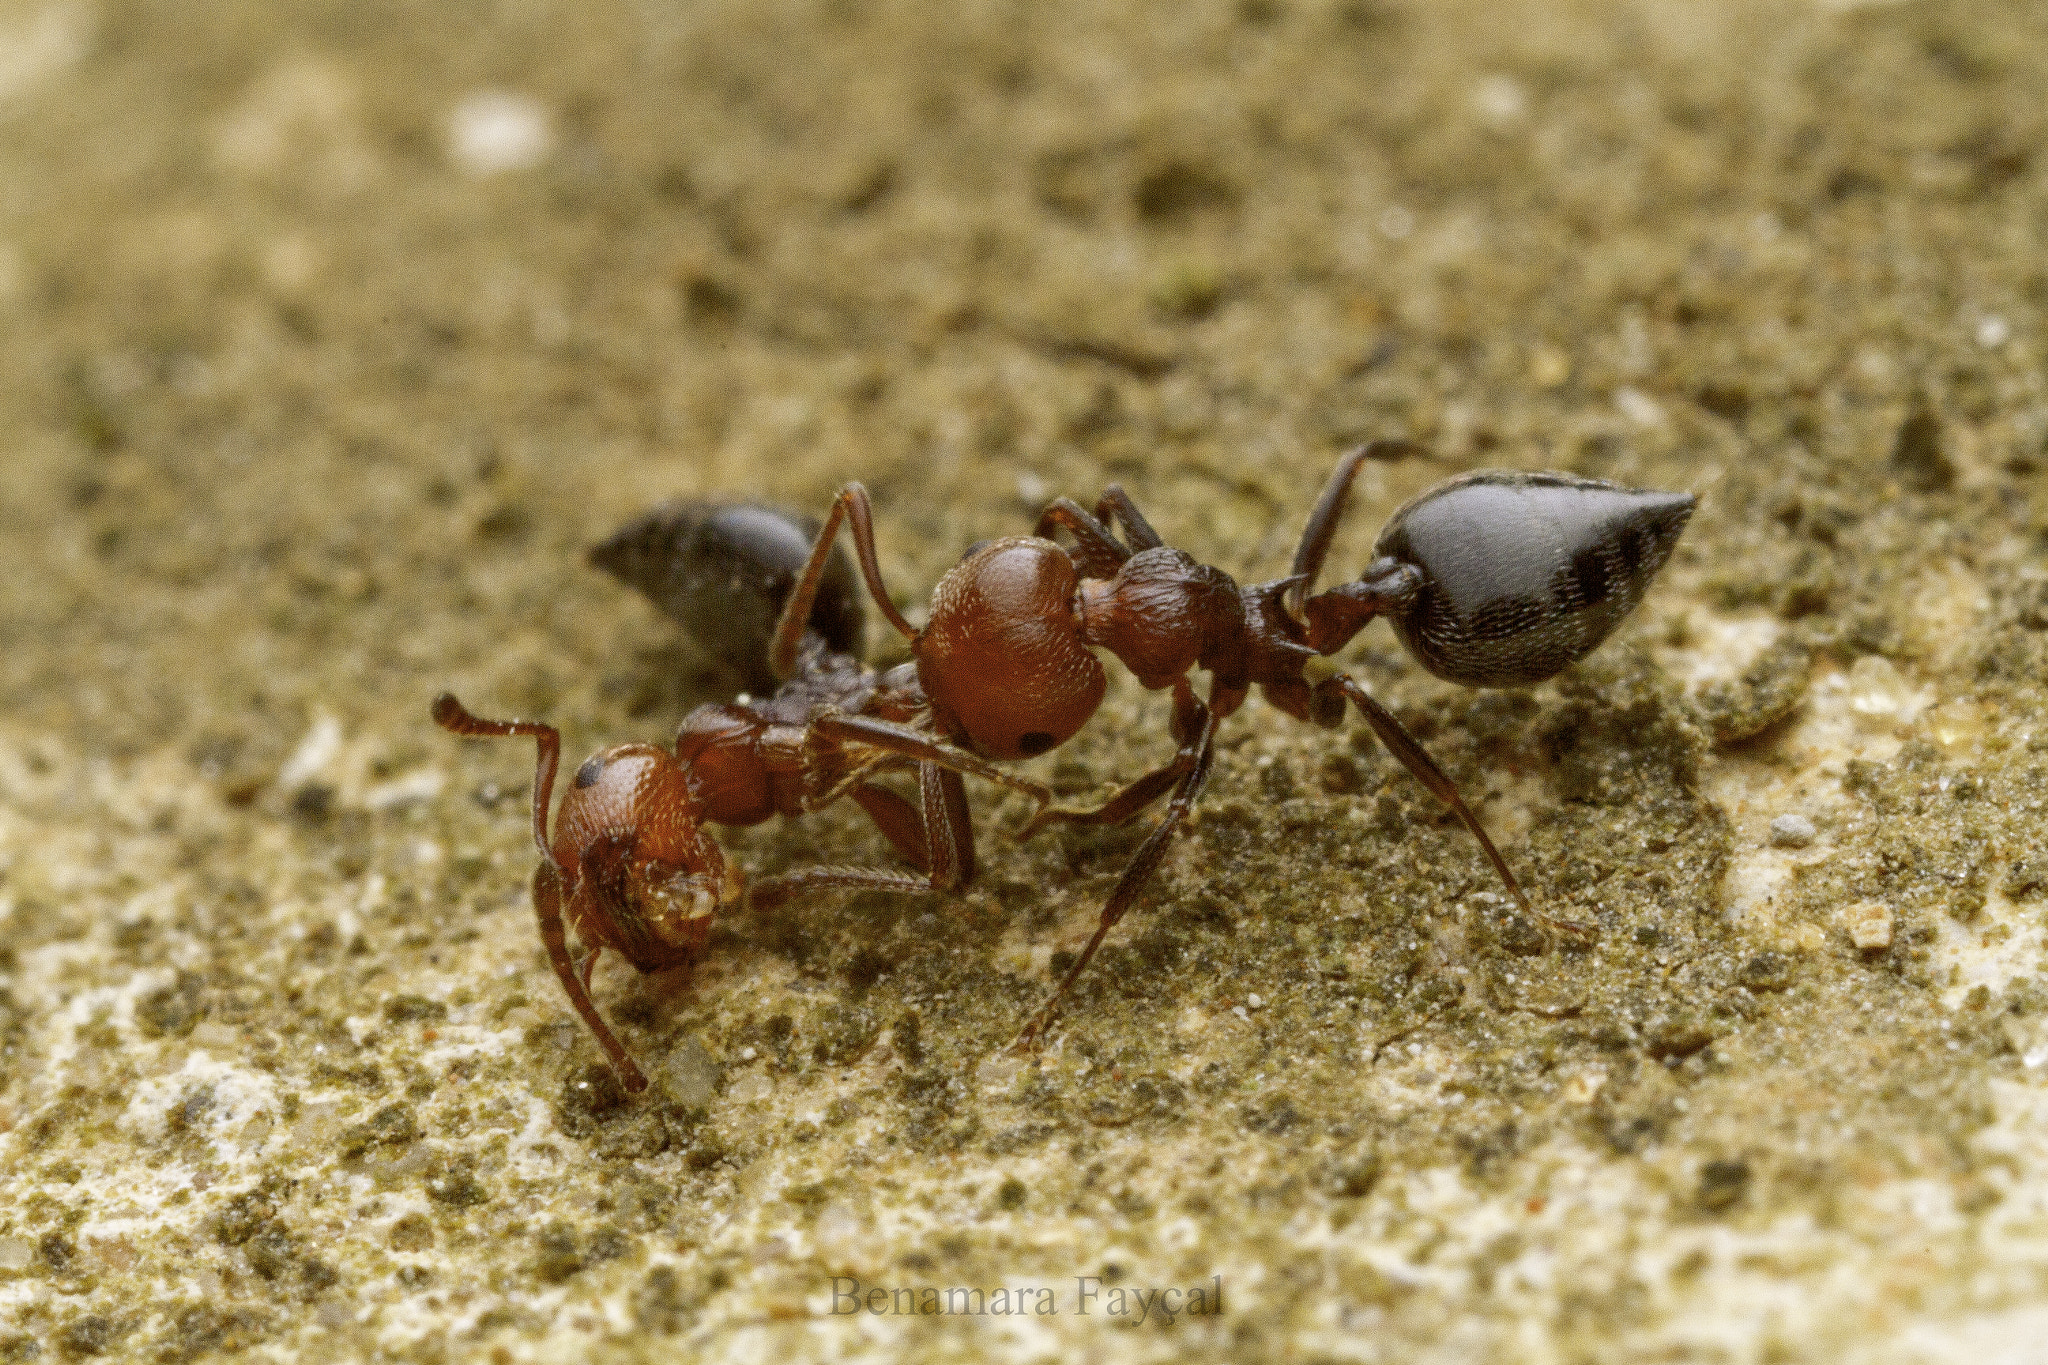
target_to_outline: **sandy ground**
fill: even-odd
[[[2048,467],[2048,11],[2027,3],[1201,3],[207,4],[8,0],[0,12],[0,1050],[0,1359],[811,1359],[1987,1362],[2037,1360],[2048,1331],[2048,984],[2044,984]],[[1550,943],[1510,916],[1472,843],[1364,733],[1313,731],[1256,702],[1232,720],[1202,812],[1033,1063],[1000,1052],[1087,928],[1144,827],[1015,836],[1021,799],[976,791],[982,875],[957,899],[832,895],[724,921],[694,974],[599,969],[595,991],[657,1087],[626,1101],[547,970],[526,903],[525,746],[454,741],[427,723],[434,692],[560,723],[570,751],[668,734],[684,710],[735,685],[647,605],[582,563],[589,543],[665,496],[753,496],[820,511],[845,478],[874,490],[883,570],[909,612],[969,542],[1025,529],[1045,499],[1123,482],[1173,542],[1248,579],[1281,574],[1309,501],[1347,443],[1405,433],[1442,459],[1369,468],[1334,563],[1356,567],[1399,502],[1457,467],[1561,468],[1701,496],[1681,552],[1622,636],[1566,678],[1525,694],[1467,692],[1424,676],[1377,626],[1346,657],[1458,776],[1547,910],[1598,926],[1590,944]],[[1082,737],[1027,770],[1082,799],[1165,755],[1165,702],[1124,682]],[[854,812],[731,836],[752,871],[887,857]]]

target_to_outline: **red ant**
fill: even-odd
[[[879,674],[831,646],[842,641],[857,647],[860,609],[844,564],[808,563],[806,533],[767,508],[677,505],[633,523],[593,552],[593,560],[655,595],[672,614],[703,623],[706,640],[733,667],[749,672],[765,661],[759,629],[778,611],[798,562],[811,569],[811,591],[826,582],[826,598],[781,621],[790,648],[777,654],[782,685],[766,700],[700,706],[686,717],[671,750],[641,743],[603,749],[579,766],[549,835],[547,820],[560,751],[559,731],[541,722],[481,720],[446,693],[432,704],[434,722],[457,734],[488,737],[532,736],[537,744],[532,827],[542,859],[532,886],[543,946],[566,992],[630,1092],[642,1092],[649,1082],[599,1015],[588,993],[592,970],[606,947],[645,973],[681,966],[702,953],[715,914],[743,898],[760,907],[806,889],[832,887],[930,893],[957,889],[973,875],[973,847],[963,772],[1024,791],[1044,807],[1051,794],[937,738],[917,724],[928,710],[912,668]],[[750,888],[704,825],[750,825],[816,810],[850,795],[922,876],[868,867],[816,866],[761,879]],[[914,766],[921,791],[918,807],[869,779]],[[579,963],[566,947],[565,921],[586,951]]]
[[[1068,740],[1096,712],[1107,685],[1095,648],[1114,654],[1149,689],[1172,688],[1174,758],[1089,810],[1041,806],[1025,833],[1053,820],[1118,825],[1170,792],[1168,810],[1126,867],[1083,951],[1016,1041],[1033,1046],[1110,931],[1129,908],[1201,794],[1213,764],[1215,731],[1255,687],[1290,716],[1330,729],[1354,705],[1389,751],[1464,822],[1523,911],[1534,914],[1527,897],[1450,778],[1387,709],[1344,672],[1309,681],[1305,665],[1342,648],[1377,615],[1386,615],[1409,652],[1438,677],[1472,687],[1524,686],[1546,679],[1591,652],[1636,605],[1691,515],[1693,496],[1631,489],[1570,475],[1477,471],[1435,486],[1400,508],[1381,531],[1373,560],[1357,580],[1316,595],[1315,584],[1359,466],[1420,452],[1408,442],[1373,442],[1342,457],[1309,516],[1288,577],[1248,587],[1164,543],[1120,486],[1106,488],[1092,514],[1064,497],[1044,510],[1033,538],[1003,538],[974,548],[934,589],[928,625],[915,630],[889,600],[877,567],[868,494],[858,482],[842,487],[783,612],[770,657],[778,673],[788,672],[842,520],[848,521],[867,590],[885,617],[909,641],[932,728],[964,750],[999,761],[1034,757]],[[1188,674],[1197,667],[1211,675],[1207,699],[1197,698]],[[1075,541],[1071,551],[1050,539],[1063,530]]]

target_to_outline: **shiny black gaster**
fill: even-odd
[[[768,661],[769,645],[785,600],[808,557],[819,524],[813,519],[754,504],[666,503],[627,524],[588,553],[591,562],[647,596],[686,631],[698,646],[735,669],[753,693],[773,694],[778,681]],[[860,655],[864,622],[858,580],[843,550],[834,549],[807,622],[835,654]]]
[[[1431,489],[1401,508],[1382,530],[1375,547],[1379,556],[1415,570],[1413,598],[1386,613],[1409,651],[1434,675],[1470,687],[1514,687],[1544,681],[1595,649],[1634,607],[1666,560],[1696,504],[1691,494],[1639,490],[1562,474],[1487,470],[1467,475]]]

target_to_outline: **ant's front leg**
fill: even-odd
[[[938,891],[928,877],[861,867],[820,865],[762,878],[753,882],[748,893],[749,905],[756,909],[771,907],[800,892],[817,889],[878,890],[911,894],[929,894]]]
[[[1120,484],[1110,484],[1097,501],[1094,516],[1104,524],[1120,524],[1126,540],[1134,552],[1163,547],[1163,539],[1139,510],[1129,495]]]
[[[933,894],[955,891],[971,880],[974,864],[971,824],[965,789],[958,773],[926,762],[918,765],[921,811],[885,788],[862,782],[850,793],[891,841],[923,873],[919,876],[871,868],[829,865],[800,869],[754,882],[750,902],[757,908],[767,907],[803,890],[833,888]]]
[[[848,794],[858,804],[904,859],[921,872],[930,872],[930,853],[923,820],[920,810],[892,790],[864,781],[856,784]]]
[[[818,738],[865,746],[963,775],[976,777],[1026,794],[1043,810],[1050,802],[1053,794],[1045,785],[1012,775],[970,752],[911,725],[861,715],[828,712],[810,721],[811,733]]]
[[[1196,697],[1192,687],[1184,675],[1174,683],[1174,708],[1170,731],[1179,748],[1171,761],[1126,785],[1102,804],[1088,809],[1043,806],[1020,832],[1019,838],[1028,838],[1048,823],[1057,822],[1099,825],[1117,825],[1129,821],[1170,790],[1192,769],[1198,758],[1199,743],[1210,709]]]

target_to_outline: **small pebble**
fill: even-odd
[[[547,110],[539,101],[522,94],[499,91],[481,91],[465,97],[450,113],[446,135],[449,155],[458,168],[476,177],[527,169],[539,164],[552,149],[553,137]]]
[[[1575,1073],[1566,1079],[1562,1087],[1564,1099],[1570,1103],[1582,1105],[1592,1104],[1607,1080],[1606,1072],[1596,1067]]]
[[[1775,847],[1799,849],[1809,846],[1816,836],[1816,828],[1810,819],[1797,814],[1785,814],[1772,819],[1769,828],[1770,844]]]
[[[1892,940],[1892,918],[1889,909],[1881,903],[1865,901],[1853,904],[1844,910],[1842,918],[1853,944],[1861,951],[1874,951],[1888,948]]]
[[[1640,390],[1624,386],[1615,390],[1614,401],[1617,408],[1626,419],[1641,427],[1654,427],[1663,425],[1668,417],[1664,409],[1656,400]]]
[[[1525,88],[1512,78],[1504,75],[1494,75],[1482,79],[1473,90],[1472,102],[1475,109],[1486,121],[1503,128],[1520,120],[1527,111],[1528,97]]]

